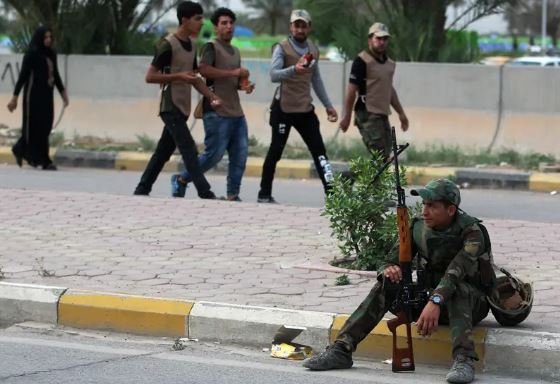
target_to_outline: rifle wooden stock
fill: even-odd
[[[406,206],[399,207],[397,209],[397,221],[399,233],[399,264],[406,263],[410,263],[412,260],[412,242],[409,224],[408,210]]]
[[[404,307],[399,311],[396,318],[388,321],[387,325],[393,336],[392,372],[415,371],[411,330],[411,322],[410,315],[406,312],[411,310]],[[412,279],[411,271],[412,253],[412,242],[409,224],[408,211],[407,206],[397,206],[397,221],[399,233],[399,263],[403,277],[401,284],[404,286],[401,292],[402,296],[397,300],[410,299]],[[407,348],[398,348],[397,343],[397,328],[402,325],[406,325]],[[403,302],[403,306],[408,305]]]
[[[412,314],[412,307],[416,301],[413,287],[412,276],[412,235],[410,230],[408,212],[405,200],[405,192],[401,185],[400,178],[400,171],[398,161],[398,148],[396,139],[395,128],[391,127],[395,180],[398,204],[397,205],[397,221],[399,236],[399,264],[402,274],[402,279],[400,283],[400,288],[396,298],[394,309],[398,317],[387,322],[388,327],[393,335],[393,349],[392,368],[393,372],[410,371],[415,371],[411,330]],[[398,348],[397,343],[397,328],[401,325],[406,325],[407,344],[407,348]]]
[[[392,372],[414,371],[415,369],[411,331],[411,325],[408,321],[407,316],[404,311],[398,313],[396,318],[387,321],[387,325],[393,336],[392,368]],[[407,348],[398,348],[397,343],[397,328],[402,325],[406,325],[407,341]]]

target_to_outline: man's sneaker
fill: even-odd
[[[327,347],[326,351],[303,361],[303,366],[311,370],[318,371],[337,369],[347,369],[351,368],[353,364],[351,352],[347,351],[343,344],[336,342],[333,346]]]
[[[183,198],[185,195],[187,187],[187,184],[184,184],[179,180],[180,176],[179,174],[175,174],[171,176],[171,193],[173,197],[178,197]]]
[[[233,195],[235,196],[228,196],[226,197],[222,196],[218,199],[220,200],[227,201],[239,202],[242,202],[238,195]]]
[[[446,380],[450,383],[471,383],[474,379],[474,359],[466,356],[461,355],[457,355],[454,360],[454,362],[450,370],[446,376]]]
[[[257,202],[260,203],[268,203],[273,204],[278,202],[271,196],[258,196]]]
[[[199,198],[204,199],[216,199],[216,195],[210,190],[202,193],[200,193],[198,194]]]
[[[149,194],[150,192],[141,187],[137,187],[133,193],[133,195],[145,196],[149,196]]]

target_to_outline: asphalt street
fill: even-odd
[[[126,195],[131,195],[140,177],[141,172],[77,168],[63,168],[56,172],[36,170],[28,167],[20,169],[14,166],[0,165],[0,188],[86,192]],[[470,189],[463,189],[462,194],[462,208],[469,213],[480,218],[518,220],[556,223],[560,214],[560,193],[553,195],[546,193],[523,191]],[[273,196],[281,203],[309,207],[320,207],[324,205],[324,200],[322,186],[318,180],[275,179],[274,184]],[[255,202],[260,182],[259,178],[245,177],[243,181],[241,199],[248,202]],[[170,173],[161,173],[151,195],[157,197],[170,197]],[[220,196],[225,195],[226,175],[213,173],[207,176],[216,194]],[[186,198],[197,198],[194,189],[189,187]],[[412,203],[418,199],[409,196],[408,201]]]
[[[301,362],[279,359],[270,357],[269,345],[252,348],[199,342],[195,340],[183,342],[185,349],[176,351],[172,347],[174,340],[167,338],[150,338],[119,334],[82,331],[70,329],[53,329],[49,326],[35,323],[25,323],[0,330],[0,382],[12,384],[129,383],[139,384],[150,383],[259,384],[263,383],[324,384],[334,383],[357,384],[363,383],[378,384],[401,384],[413,382],[420,384],[444,383],[446,368],[420,365],[414,373],[395,374],[391,372],[390,365],[371,361],[356,361],[352,369],[326,372],[312,372],[301,367]],[[479,374],[477,383],[522,384],[535,382],[483,374]]]

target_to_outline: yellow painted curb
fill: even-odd
[[[441,326],[428,339],[418,335],[415,323],[412,328],[414,358],[416,363],[443,365],[450,365],[452,361],[451,355],[452,351],[451,336],[449,328]],[[383,319],[358,346],[356,355],[372,359],[381,360],[392,358],[392,335],[387,326],[387,319]],[[475,327],[473,331],[473,338],[475,345],[475,349],[479,357],[479,366],[482,367],[481,365],[484,360],[485,350],[486,329]],[[333,343],[349,315],[337,315],[333,323],[330,333],[330,341]],[[397,328],[397,342],[399,347],[406,346],[406,330],[404,326]]]
[[[407,166],[406,171],[407,181],[409,185],[424,185],[430,182],[431,180],[439,178],[451,178],[451,179],[455,176],[457,168],[449,167],[425,167]]]
[[[244,174],[244,176],[249,177],[261,177],[262,173],[262,166],[264,162],[264,158],[248,158],[246,164],[246,168]]]
[[[280,160],[277,164],[275,175],[276,178],[292,178],[307,179],[311,178],[311,168],[310,161],[284,160]],[[261,177],[262,173],[262,167],[264,162],[264,158],[247,158],[246,168],[244,174],[245,177]]]
[[[0,163],[8,164],[12,165],[16,164],[16,162],[10,147],[2,147],[4,146],[0,147]]]
[[[529,178],[529,190],[533,191],[548,192],[560,190],[560,174],[538,173],[533,173]]]
[[[277,164],[276,170],[275,177],[282,178],[288,178],[307,179],[311,178],[311,172],[310,163],[311,162],[307,161],[280,160]]]
[[[195,303],[179,300],[174,300],[145,297],[69,290],[60,298],[58,309],[58,324],[78,328],[99,329],[155,336],[171,336],[175,337],[188,336],[188,316]]]
[[[115,169],[120,170],[124,170],[143,171],[152,155],[152,153],[144,153],[128,151],[122,151],[117,154],[115,161]],[[177,172],[179,167],[179,157],[174,154],[169,161],[165,163],[163,170],[169,172]]]
[[[11,151],[11,147],[6,147],[2,146],[1,148],[0,146],[0,163],[15,165],[16,163],[14,156]],[[49,148],[49,155],[51,158],[55,158],[57,148]]]

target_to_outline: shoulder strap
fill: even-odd
[[[485,250],[490,253],[491,253],[491,241],[487,228],[483,225],[481,220],[480,219],[477,223],[477,224],[481,230],[481,231],[483,235],[485,246]]]

